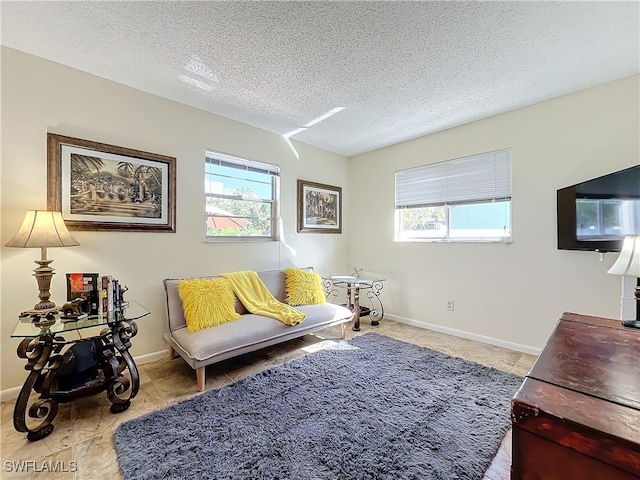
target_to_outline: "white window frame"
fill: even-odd
[[[415,167],[397,171],[395,177],[396,194],[395,199],[395,242],[511,242],[511,180],[512,160],[511,149],[503,149]],[[457,207],[481,205],[488,203],[506,203],[504,225],[501,229],[489,229],[485,232],[471,229],[463,233],[452,228],[452,212]],[[441,215],[429,223],[423,233],[417,229],[404,229],[404,221],[409,218],[407,209],[429,209]]]
[[[279,236],[278,228],[280,213],[280,184],[279,177],[281,168],[277,165],[260,162],[216,151],[208,150],[205,156],[204,178],[205,182],[205,242],[227,242],[231,241],[250,242],[278,241]],[[208,235],[209,218],[214,216],[208,209],[208,200],[212,198],[216,199],[266,203],[271,204],[271,216],[270,235]],[[228,167],[242,171],[249,171],[269,175],[271,179],[271,197],[267,199],[245,198],[241,196],[231,195],[214,191],[213,185],[224,178],[236,178],[209,172],[207,166],[212,164]],[[249,217],[241,217],[233,215],[222,215],[216,213],[216,218],[249,220]]]

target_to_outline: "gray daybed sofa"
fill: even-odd
[[[287,325],[276,319],[249,313],[236,297],[236,311],[242,315],[240,319],[193,333],[188,332],[177,285],[181,279],[164,279],[166,298],[168,329],[162,336],[168,342],[171,359],[177,352],[196,372],[198,391],[203,391],[205,386],[205,366],[249,352],[255,351],[275,344],[296,338],[335,325],[342,325],[342,338],[345,338],[345,324],[353,319],[352,311],[342,306],[328,303],[298,306],[294,307],[307,315],[305,321],[294,326]],[[285,303],[285,277],[284,270],[256,272],[262,281],[276,299]]]

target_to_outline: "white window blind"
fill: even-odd
[[[396,172],[396,208],[415,208],[439,205],[449,205],[511,200],[511,149],[504,149],[407,169]]]
[[[206,163],[216,165],[228,167],[248,171],[267,174],[275,176],[279,176],[280,170],[278,166],[232,156],[221,153],[207,152],[206,157]]]

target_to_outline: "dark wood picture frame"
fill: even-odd
[[[176,232],[176,158],[172,157],[50,133],[47,135],[48,157],[47,161],[48,187],[47,204],[49,210],[61,211],[65,223],[70,230],[95,231],[127,231]]]
[[[301,233],[342,233],[342,188],[334,186],[303,180],[297,180],[297,208],[298,220],[297,231]]]

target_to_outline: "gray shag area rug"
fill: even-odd
[[[121,424],[113,434],[121,473],[125,480],[144,479],[266,479],[274,480],[399,479],[482,479],[510,425],[510,401],[522,381],[520,377],[374,333],[369,333],[348,341],[337,342],[334,347],[304,356],[218,390],[212,390],[177,404]]]

